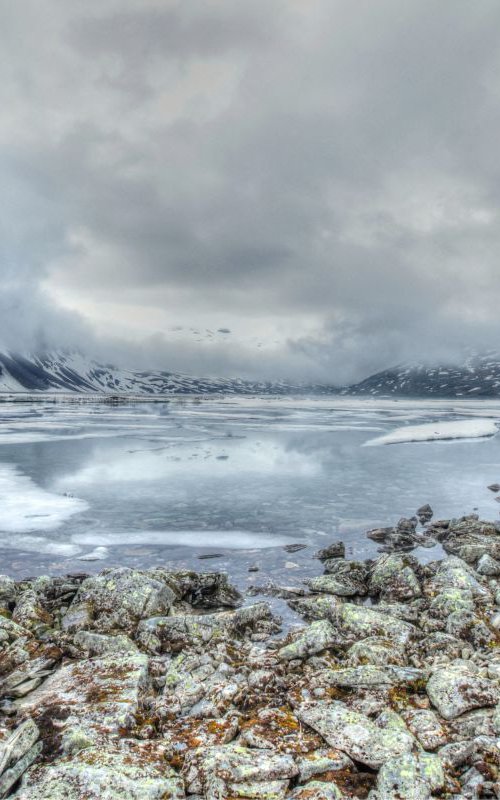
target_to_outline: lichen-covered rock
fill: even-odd
[[[86,619],[82,620],[82,628],[91,627],[103,633],[119,630],[132,631],[141,620],[168,613],[176,598],[174,591],[163,582],[150,577],[147,573],[126,568],[107,570],[98,575],[87,578],[81,585],[74,601],[75,606],[85,608],[91,621],[90,626],[85,625]],[[71,617],[71,606],[68,613]]]
[[[412,750],[415,741],[412,735],[401,730],[392,728],[381,729],[365,715],[352,711],[339,701],[330,703],[306,703],[296,709],[297,717],[318,732],[328,744],[344,751],[353,759],[374,769],[378,768],[387,760]]]
[[[345,603],[339,606],[336,616],[336,623],[341,633],[354,641],[364,638],[378,636],[394,640],[397,644],[404,645],[417,633],[413,625],[379,612],[374,609],[349,603]]]
[[[163,569],[157,568],[147,571],[147,575],[166,584],[177,594],[179,598],[195,608],[213,609],[228,608],[238,608],[242,603],[242,596],[230,582],[227,574],[222,572],[199,573],[192,571],[184,571],[170,572]]]
[[[445,587],[439,594],[432,599],[430,606],[430,615],[440,618],[446,617],[455,612],[461,612],[465,611],[470,612],[475,610],[475,604],[472,592],[468,589],[463,589],[451,587]]]
[[[355,666],[368,664],[383,666],[387,664],[402,665],[405,663],[404,650],[401,646],[396,644],[388,639],[381,637],[369,637],[353,644],[349,649],[347,655],[347,661],[350,666]]]
[[[316,554],[315,557],[323,561],[331,559],[344,558],[345,556],[345,546],[342,541],[338,541],[333,543],[325,548],[320,549]]]
[[[28,719],[17,728],[10,736],[0,743],[0,797],[5,797],[24,772],[28,769],[41,752],[42,746],[39,741],[40,731],[32,719]]]
[[[463,639],[470,642],[476,647],[483,647],[491,644],[497,641],[498,635],[495,631],[491,630],[483,620],[471,611],[464,610],[453,612],[448,618],[446,624],[446,631],[455,637]]]
[[[240,785],[238,796],[247,797],[266,798],[266,791],[272,797],[284,797],[288,786],[288,780],[298,774],[298,768],[290,755],[278,754],[271,750],[252,749],[235,745],[226,745],[221,747],[205,748],[198,748],[187,753],[183,769],[183,773],[188,794],[200,793],[209,798],[234,796]],[[248,793],[249,784],[252,788],[253,794]],[[283,782],[278,785],[274,782]]]
[[[428,751],[433,751],[447,743],[447,735],[442,724],[435,713],[430,709],[411,709],[406,711],[403,716],[409,729],[418,740],[424,749]]]
[[[322,748],[300,756],[295,759],[299,769],[299,782],[304,783],[315,776],[330,772],[354,770],[354,765],[351,759],[344,753],[340,750],[332,748]]]
[[[497,686],[490,680],[480,677],[472,671],[468,665],[463,662],[456,661],[449,664],[446,668],[438,669],[433,673],[426,686],[427,693],[433,705],[444,719],[450,720],[472,709],[495,705],[498,701],[499,695]]]
[[[90,800],[163,800],[167,798],[178,800],[185,797],[183,781],[163,760],[161,749],[145,742],[142,746],[128,747],[125,741],[121,747],[103,749],[92,747],[84,750],[71,757],[61,758],[55,762],[32,767],[23,779],[20,789],[14,796],[15,800]]]
[[[29,657],[25,660],[5,678],[0,685],[0,695],[11,698],[20,698],[37,688],[47,676],[51,674],[55,665],[59,660],[62,654],[60,650],[54,646],[47,646],[34,649],[30,648]]]
[[[497,529],[493,523],[485,522],[479,520],[472,515],[457,520],[452,520],[447,527],[436,530],[437,537],[442,543],[443,547],[448,553],[458,556],[469,563],[475,563],[480,557],[486,553],[496,560],[500,560],[500,540]]]
[[[329,559],[324,562],[324,566],[326,574],[320,577],[312,579],[307,582],[311,590],[317,592],[324,592],[342,596],[365,595],[367,590],[366,581],[368,574],[368,568],[363,562],[353,561],[347,561],[340,559]]]
[[[405,753],[398,757],[389,759],[380,769],[377,780],[377,790],[372,794],[373,800],[400,800],[404,798],[408,800],[429,800],[433,792],[443,788],[445,781],[445,776],[440,759],[436,756],[426,753],[413,754]]]
[[[80,630],[84,630],[92,627],[94,619],[94,613],[90,603],[84,602],[73,602],[62,618],[61,623],[62,630],[68,633],[73,633]]]
[[[247,721],[241,725],[241,743],[260,749],[273,749],[279,752],[295,754],[302,754],[321,747],[321,739],[316,734],[304,730],[296,716],[287,708],[265,708],[258,711],[256,717]]]
[[[178,652],[189,646],[204,645],[217,642],[233,636],[237,638],[260,632],[270,634],[279,631],[279,621],[273,615],[269,605],[263,602],[233,611],[208,614],[187,614],[164,617],[155,617],[142,621],[137,628],[136,640],[151,653],[168,652]]]
[[[12,606],[15,604],[17,590],[15,582],[11,577],[4,575],[0,575],[0,609],[8,610]]]
[[[486,600],[491,599],[491,594],[488,588],[480,583],[476,574],[472,567],[460,558],[453,556],[441,561],[433,578],[426,582],[424,589],[425,594],[430,597],[434,597],[445,589],[464,590],[468,590],[474,598],[482,599]]]
[[[302,787],[297,787],[288,797],[292,800],[343,800],[344,796],[336,784],[332,782],[312,781]]]
[[[476,569],[479,574],[490,577],[500,576],[500,561],[496,559],[492,558],[492,556],[487,553],[485,553],[479,558]]]
[[[422,593],[416,573],[418,561],[410,555],[386,554],[377,559],[372,569],[369,585],[369,593],[379,595],[386,600],[407,601],[419,597]]]
[[[121,653],[128,653],[133,654],[139,652],[136,644],[127,636],[123,634],[114,636],[99,634],[89,631],[79,631],[74,638],[74,644],[90,657],[98,657],[110,654]]]
[[[342,602],[335,595],[318,595],[305,598],[289,600],[288,604],[291,608],[307,620],[318,620],[325,619],[336,622],[338,609]]]
[[[247,691],[247,681],[242,673],[236,674],[235,669],[223,662],[218,663],[208,655],[202,656],[181,654],[169,664],[165,679],[164,693],[156,702],[156,711],[162,717],[168,717],[172,712],[193,715],[198,712],[202,716],[218,717],[224,713],[236,697]]]
[[[15,607],[12,616],[13,621],[25,628],[31,630],[44,627],[51,627],[54,621],[52,616],[44,607],[38,594],[31,589],[27,589],[17,597]]]
[[[320,676],[331,686],[337,686],[347,688],[357,688],[383,686],[408,685],[420,684],[425,678],[425,672],[419,669],[409,667],[364,665],[355,667],[350,667],[323,671]]]
[[[66,730],[75,725],[89,733],[89,738],[97,742],[103,736],[111,734],[116,735],[135,724],[135,715],[138,711],[141,695],[148,683],[148,659],[144,654],[132,655],[117,655],[68,663],[59,668],[38,688],[25,698],[18,700],[16,704],[21,718],[30,717],[38,721],[43,730],[43,722],[49,719],[58,722],[51,734],[59,741]]]
[[[334,627],[327,620],[321,620],[312,623],[304,630],[300,633],[294,641],[280,649],[278,653],[280,659],[286,661],[306,658],[311,655],[320,652],[325,649],[334,645],[338,640],[338,635]]]

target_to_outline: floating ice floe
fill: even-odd
[[[81,546],[88,546],[97,545],[101,547],[106,546],[139,545],[178,546],[198,548],[205,547],[215,547],[231,549],[261,549],[285,546],[291,539],[280,536],[239,530],[205,530],[152,531],[148,530],[127,532],[106,532],[74,534],[71,539],[74,544]]]
[[[474,419],[465,419],[449,421],[439,421],[417,425],[406,426],[400,427],[386,434],[367,441],[363,446],[373,446],[402,443],[472,439],[490,437],[497,434],[498,428],[494,420],[485,418],[478,418]]]
[[[46,531],[56,529],[76,513],[86,510],[89,506],[85,501],[75,498],[49,492],[36,485],[32,479],[22,473],[14,466],[10,464],[0,464],[0,533],[27,533],[31,531]],[[15,542],[11,542],[9,546],[15,546]]]

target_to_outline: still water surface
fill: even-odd
[[[500,404],[491,401],[419,402],[343,399],[287,399],[177,400],[110,407],[102,404],[0,403],[0,571],[17,577],[45,573],[98,570],[112,565],[190,567],[198,569],[225,569],[241,587],[273,578],[292,585],[320,569],[313,552],[339,537],[345,541],[350,559],[375,555],[377,545],[365,537],[367,528],[392,523],[429,501],[438,517],[455,516],[477,509],[486,518],[497,519],[500,507],[486,485],[500,480],[500,437],[365,446],[367,442],[404,426],[430,424],[430,429],[441,421],[478,419],[478,431],[488,420],[500,423]],[[298,542],[308,546],[298,552],[288,553],[284,546]],[[440,557],[435,548],[417,552],[424,559]]]

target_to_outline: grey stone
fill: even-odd
[[[351,710],[341,702],[303,704],[296,709],[296,714],[301,721],[313,728],[333,747],[343,750],[353,759],[376,770],[391,757],[398,757],[407,752],[411,751],[414,745],[414,739],[411,734],[391,728],[383,729],[379,727],[366,716]]]
[[[385,599],[399,601],[407,601],[419,597],[421,593],[420,585],[415,571],[418,565],[417,560],[408,555],[392,554],[386,554],[377,559],[373,566],[369,584],[369,594],[378,594]]]
[[[495,705],[498,700],[498,688],[493,682],[485,678],[480,678],[466,665],[457,661],[451,663],[445,668],[436,670],[428,681],[426,689],[431,702],[445,720],[449,720],[475,708]]]
[[[284,661],[306,658],[311,655],[320,652],[325,649],[334,645],[338,640],[338,635],[335,628],[327,620],[321,620],[312,623],[298,635],[296,639],[291,643],[281,648],[278,652],[279,658]]]
[[[426,753],[416,755],[405,753],[397,758],[392,758],[385,762],[379,772],[374,800],[400,800],[404,798],[415,800],[428,800],[434,792],[443,788],[445,781],[445,776],[441,762],[437,756]]]
[[[166,765],[161,752],[155,756],[145,742],[143,747],[130,748],[125,746],[108,749],[91,747],[83,750],[75,755],[69,761],[65,759],[32,767],[24,777],[20,788],[14,796],[15,800],[95,800],[162,800],[167,797],[173,800],[180,800],[185,797],[183,781],[175,772]]]

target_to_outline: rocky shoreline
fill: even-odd
[[[334,542],[317,555],[325,573],[307,581],[303,591],[277,584],[272,588],[304,619],[304,625],[284,636],[268,604],[241,597],[223,573],[169,572],[165,570],[108,569],[93,577],[81,574],[17,581],[0,576],[0,796],[22,800],[158,800],[162,798],[292,800],[471,798],[500,797],[500,526],[471,517],[434,522],[428,505],[418,515],[425,529],[416,533],[416,518],[369,534],[389,551],[371,561],[345,561],[342,543]],[[448,557],[422,565],[408,551],[423,539],[440,542]]]

